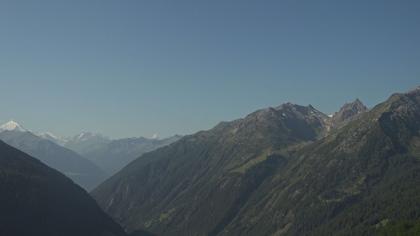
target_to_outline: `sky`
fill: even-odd
[[[14,120],[33,131],[48,131],[65,136],[74,135],[82,131],[98,132],[111,137],[151,136],[157,134],[162,137],[178,134],[188,134],[210,128],[220,122],[240,118],[257,109],[289,102],[305,105],[310,104],[328,114],[338,110],[343,103],[359,98],[370,107],[384,100],[393,93],[406,91],[420,84],[420,1],[412,0],[356,0],[352,1],[274,0],[82,0],[0,0],[0,121]]]

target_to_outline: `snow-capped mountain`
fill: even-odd
[[[73,151],[60,145],[59,146],[60,139],[56,136],[50,133],[46,133],[36,134],[24,128],[15,121],[10,121],[0,126],[0,140],[36,158],[45,164],[61,172],[71,178],[75,182],[88,190],[90,190],[97,186],[105,177],[105,173],[92,162]]]
[[[83,132],[74,136],[70,137],[59,136],[54,134],[51,132],[39,132],[41,133],[36,133],[36,135],[44,139],[48,140],[65,147],[71,147],[71,149],[73,149],[77,151],[82,151],[84,148],[88,148],[97,145],[99,145],[110,142],[110,138],[98,133],[88,132]]]
[[[84,155],[84,153],[88,152],[95,149],[100,148],[107,144],[111,141],[111,139],[101,134],[89,132],[83,132],[79,134],[74,136],[75,137],[68,138],[67,142],[64,145],[65,147],[77,152],[78,153]]]
[[[103,135],[98,133],[88,132],[83,132],[79,134],[70,139],[69,141],[76,142],[83,142],[91,140],[100,140],[107,141],[111,140],[107,137]]]
[[[86,188],[90,189],[98,183],[96,179],[102,179],[105,177],[96,178],[92,181],[83,179],[79,180],[75,174],[80,173],[87,176],[86,172],[77,169],[81,167],[88,165],[76,160],[75,155],[80,159],[84,159],[105,171],[106,173],[96,174],[110,176],[135,159],[145,153],[167,145],[178,140],[182,137],[177,135],[171,137],[162,139],[156,134],[149,138],[140,137],[138,138],[126,138],[114,140],[98,133],[88,132],[83,132],[72,137],[65,137],[54,134],[51,132],[40,132],[34,133],[24,128],[15,121],[10,121],[0,126],[0,139],[13,146],[26,152],[42,161],[48,165],[61,171]],[[72,166],[71,162],[78,163],[78,166]],[[94,173],[99,171],[90,171]]]
[[[89,132],[83,132],[67,140],[67,141],[63,146],[78,153],[79,154],[90,160],[102,169],[106,171],[109,176],[115,173],[130,162],[145,153],[167,145],[181,138],[181,136],[175,135],[175,136],[163,139],[159,139],[157,133],[150,138],[138,137],[140,138],[134,138],[112,139],[101,134]]]
[[[68,140],[67,138],[58,136],[50,132],[40,132],[42,133],[37,133],[37,136],[42,137],[40,138],[46,139],[62,146],[65,145],[66,142],[68,142]]]
[[[10,120],[10,121],[0,126],[0,132],[7,131],[12,131],[27,132],[28,130],[24,128],[19,124],[16,122],[12,120]]]

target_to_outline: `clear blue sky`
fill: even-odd
[[[28,128],[37,131],[47,130],[64,135],[72,135],[83,130],[99,132],[112,137],[139,136],[150,136],[155,133],[165,136],[177,133],[186,134],[209,128],[223,120],[232,120],[260,108],[276,105],[288,101],[304,105],[311,104],[326,113],[332,113],[344,103],[358,97],[371,106],[385,99],[393,92],[404,91],[420,84],[420,1],[414,0],[307,1],[193,0],[113,0],[48,0],[2,0],[0,7],[0,120],[15,119]]]

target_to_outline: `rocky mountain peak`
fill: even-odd
[[[335,113],[332,117],[332,123],[334,127],[340,126],[345,123],[352,120],[357,116],[362,113],[366,112],[368,109],[358,98],[354,101],[349,103],[344,104],[340,109],[339,111]]]

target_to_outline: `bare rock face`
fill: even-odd
[[[360,114],[365,112],[369,110],[368,109],[359,99],[354,100],[356,101],[350,103],[346,103],[339,111],[334,114],[331,120],[332,127],[336,128],[344,125],[348,122],[357,118]]]

